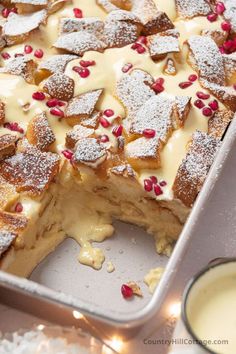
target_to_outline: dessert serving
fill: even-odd
[[[54,0],[3,0],[1,5],[0,132],[0,269],[27,277],[37,264],[68,236],[77,240],[81,247],[78,258],[81,263],[100,269],[105,257],[100,248],[94,246],[93,242],[100,242],[113,234],[112,218],[117,219],[143,227],[155,237],[157,253],[170,255],[174,243],[178,237],[212,164],[224,134],[236,111],[236,21],[235,7],[232,0],[221,2],[202,0],[76,0],[72,1]]]

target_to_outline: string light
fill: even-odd
[[[181,312],[181,302],[175,302],[171,303],[168,309],[169,313],[170,316],[175,318],[179,317],[179,316]]]
[[[75,310],[74,309],[73,314],[74,318],[79,319],[84,319],[84,316],[79,312]]]

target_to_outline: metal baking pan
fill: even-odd
[[[133,333],[132,329],[145,325],[140,332],[142,337],[149,336],[153,329],[161,335],[161,339],[170,336],[172,326],[166,326],[167,310],[167,305],[179,298],[182,290],[189,277],[212,259],[221,256],[235,256],[232,244],[236,239],[231,225],[236,225],[236,218],[235,207],[236,193],[234,185],[233,168],[236,164],[236,158],[234,152],[236,148],[236,121],[234,118],[225,136],[223,143],[200,194],[188,219],[170,259],[156,254],[153,239],[142,230],[134,226],[116,222],[116,235],[100,244],[105,251],[107,260],[112,260],[116,268],[114,273],[108,274],[105,267],[99,272],[78,264],[76,257],[79,247],[73,240],[68,239],[64,242],[35,269],[29,280],[10,275],[0,271],[0,300],[54,321],[68,325],[74,325],[79,320],[74,315],[79,312],[84,314],[88,319],[93,321],[95,328],[100,328],[104,327],[107,335],[114,330],[124,329],[128,337]],[[166,265],[166,270],[162,279],[153,296],[149,295],[146,287],[143,283],[143,278],[150,268]],[[136,281],[141,285],[144,295],[142,299],[136,298],[131,301],[125,301],[120,294],[120,288],[121,284],[130,280]],[[140,349],[133,352],[139,353]]]

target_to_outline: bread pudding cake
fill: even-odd
[[[1,6],[0,131],[0,269],[26,277],[39,262],[67,237],[73,237],[81,245],[79,261],[98,269],[102,266],[104,255],[100,248],[94,247],[93,242],[99,242],[113,234],[112,218],[144,227],[155,238],[157,253],[169,255],[207,175],[221,142],[222,137],[236,110],[236,38],[236,16],[233,1],[191,0],[2,0]]]

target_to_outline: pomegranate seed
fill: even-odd
[[[156,135],[156,131],[153,129],[144,129],[143,132],[144,137],[148,138],[152,138]]]
[[[155,84],[152,84],[151,88],[157,93],[160,93],[164,91],[166,89],[162,86],[163,85],[157,82],[153,83]]]
[[[109,141],[109,137],[108,136],[104,134],[105,135],[100,136],[100,141],[103,143],[105,143]]]
[[[156,176],[150,176],[150,179],[154,185],[155,184],[159,181],[158,180]]]
[[[64,117],[64,113],[61,109],[57,108],[51,108],[50,111],[51,114],[58,117],[62,118]]]
[[[212,116],[212,112],[213,113],[211,108],[207,107],[203,108],[202,112],[204,116],[208,117]]]
[[[192,82],[188,81],[184,82],[181,82],[179,85],[179,86],[181,89],[185,89],[192,85]]]
[[[119,126],[115,126],[112,131],[113,135],[118,138],[119,137],[121,136],[123,131],[123,126],[121,125],[117,125]]]
[[[58,99],[54,98],[50,99],[46,102],[46,104],[49,108],[56,107],[58,104]]]
[[[147,40],[146,36],[140,36],[137,41],[138,42],[145,45],[147,44]]]
[[[154,187],[154,191],[156,196],[158,196],[162,194],[163,194],[163,192],[160,186],[161,185],[155,184]]]
[[[125,284],[123,284],[121,288],[121,292],[124,298],[131,298],[133,296],[133,292],[132,288]]]
[[[201,99],[205,100],[209,98],[211,96],[208,94],[200,91],[199,90],[196,94],[199,99]]]
[[[15,207],[15,212],[20,213],[23,211],[23,205],[19,202],[18,202]]]
[[[110,117],[114,115],[114,111],[112,109],[108,109],[103,112],[103,113],[106,117]]]
[[[166,186],[167,184],[167,182],[163,180],[164,181],[162,181],[158,184],[162,187]]]
[[[25,54],[29,54],[32,53],[33,49],[34,48],[30,45],[25,45],[24,50]]]
[[[44,53],[42,49],[36,49],[34,53],[34,55],[35,57],[40,59],[41,58],[43,57]]]
[[[66,159],[71,160],[73,155],[73,153],[71,151],[67,150],[63,150],[62,153]]]
[[[108,128],[110,125],[110,123],[106,118],[102,117],[100,119],[100,123],[104,128]]]
[[[43,92],[38,91],[36,92],[35,92],[32,94],[32,98],[39,101],[43,101],[44,100],[46,96],[45,95]]]
[[[78,18],[82,18],[83,17],[83,13],[81,9],[77,8],[74,8],[73,11],[75,17]]]
[[[225,6],[223,2],[218,2],[216,5],[215,9],[216,13],[220,15],[224,13],[223,12],[225,11]]]
[[[5,123],[4,126],[7,130],[8,129],[12,131],[15,131],[20,133],[23,134],[24,132],[23,128],[20,127],[17,122],[12,122],[10,123]]]
[[[126,73],[134,66],[130,63],[125,64],[122,68],[122,72],[125,73]]]
[[[223,48],[226,50],[224,51],[232,51],[234,47],[234,41],[232,40],[227,40],[229,41],[225,41],[223,44]]]
[[[191,83],[192,82],[196,81],[198,77],[196,76],[198,75],[193,74],[189,76],[188,79]]]
[[[146,51],[145,47],[144,47],[140,45],[137,49],[137,51],[139,54],[143,54],[145,51],[146,53]]]
[[[233,85],[234,90],[236,90],[236,84]]]
[[[131,49],[135,50],[141,45],[139,43],[135,42],[136,43],[132,44]]]
[[[87,78],[90,74],[90,72],[88,68],[84,68],[79,66],[75,66],[71,69],[76,72],[80,75],[81,78]]]
[[[219,106],[218,101],[216,100],[214,100],[208,104],[210,108],[214,111],[218,110]]]
[[[204,107],[205,105],[203,101],[199,99],[197,100],[195,100],[194,103],[195,106],[200,109]]]
[[[222,22],[221,25],[221,27],[223,31],[230,32],[230,31],[232,27],[230,23],[225,21],[226,22]]]
[[[149,192],[152,191],[153,187],[153,181],[152,183],[151,179],[144,179],[144,187],[145,191]]]
[[[66,104],[66,103],[62,101],[58,101],[58,104],[56,104],[60,107],[67,105]]]
[[[225,54],[225,50],[221,45],[219,48],[221,54]]]
[[[17,13],[17,8],[15,7],[10,9],[10,13]]]
[[[6,8],[4,8],[1,13],[3,14],[1,15],[5,18],[7,18],[9,15],[11,11],[10,9]]]
[[[163,85],[165,80],[163,79],[165,78],[159,77],[161,78],[157,78],[155,81],[155,83],[162,85]]]
[[[212,13],[207,16],[208,21],[213,22],[217,20],[218,16],[218,14],[216,13]]]
[[[96,63],[93,59],[93,61],[89,61],[81,60],[80,63],[81,66],[84,67],[94,66]]]
[[[3,53],[1,53],[2,58],[5,60],[9,59],[11,57],[9,53],[5,52]]]

